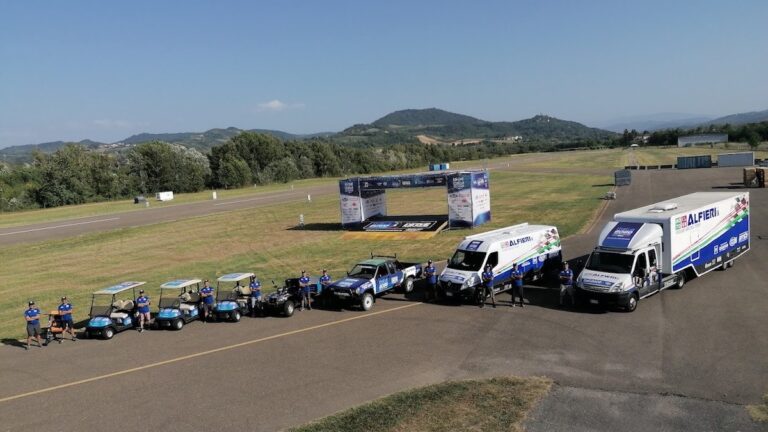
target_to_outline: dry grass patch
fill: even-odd
[[[763,397],[762,404],[753,405],[749,405],[747,408],[749,414],[754,421],[764,423],[768,423],[768,392]]]
[[[463,430],[486,431],[521,431],[523,422],[529,411],[548,393],[552,381],[542,378],[527,378],[503,377],[483,380],[448,382],[397,393],[294,429],[293,432],[321,432],[326,431],[343,432],[350,431],[391,432],[446,431]]]

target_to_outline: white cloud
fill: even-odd
[[[303,109],[306,105],[302,103],[286,103],[276,99],[270,101],[258,104],[258,111],[262,112],[265,111],[279,112],[282,111],[296,109]]]

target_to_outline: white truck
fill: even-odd
[[[543,225],[531,225],[524,223],[470,236],[464,238],[440,275],[438,283],[438,294],[441,299],[447,299],[481,301],[480,295],[483,291],[478,289],[482,284],[481,276],[486,264],[491,264],[494,272],[494,293],[504,292],[511,288],[511,275],[513,263],[517,263],[525,273],[524,279],[529,281],[538,279],[557,268],[562,260],[562,254],[559,235],[556,227]]]
[[[675,285],[681,289],[686,281],[717,268],[726,269],[732,266],[734,260],[750,249],[749,192],[699,192],[616,214],[601,232],[598,245],[591,254],[576,282],[576,297],[581,302],[602,305],[624,307],[628,312],[636,309],[638,300]]]

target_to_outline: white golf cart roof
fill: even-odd
[[[198,284],[203,282],[201,279],[177,279],[165,283],[160,286],[161,289],[180,289],[185,288],[189,286]]]
[[[113,295],[128,290],[133,289],[137,287],[145,284],[147,282],[126,281],[97,291],[92,294],[99,295]]]
[[[255,276],[254,273],[229,273],[231,274],[226,274],[216,279],[220,282],[235,282]]]

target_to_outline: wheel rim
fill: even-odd
[[[630,299],[629,304],[629,310],[632,311],[636,309],[637,304],[637,300],[633,295]]]
[[[293,313],[294,309],[294,306],[292,304],[288,304],[286,307],[286,311],[289,315]]]
[[[363,305],[365,309],[370,309],[370,308],[372,304],[372,298],[370,295],[366,295],[363,301]]]
[[[410,279],[409,278],[406,282],[406,292],[411,292],[413,288],[413,281]]]

